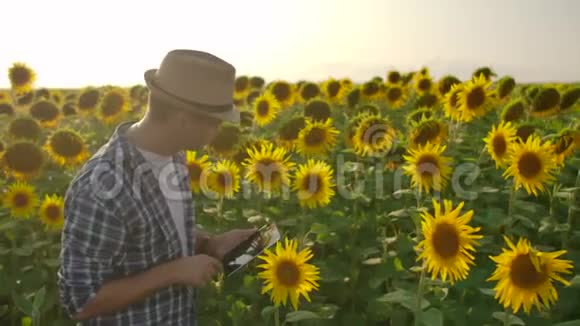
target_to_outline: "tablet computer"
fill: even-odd
[[[273,246],[280,240],[281,236],[277,227],[274,223],[270,223],[259,229],[255,234],[232,250],[225,255],[223,260],[224,274],[226,276],[230,276],[248,264],[255,258],[263,253],[265,249]]]

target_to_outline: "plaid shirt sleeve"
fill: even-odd
[[[124,244],[127,233],[124,223],[117,214],[113,200],[106,200],[100,199],[90,186],[81,186],[75,190],[71,190],[65,198],[65,204],[64,208],[65,222],[62,233],[61,246],[61,263],[58,278],[61,301],[67,313],[72,316],[77,314],[97,293],[99,289],[104,283],[115,276],[114,264],[124,256]]]

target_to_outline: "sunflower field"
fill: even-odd
[[[234,99],[242,114],[241,124],[224,123],[213,141],[203,151],[186,153],[199,228],[213,233],[276,222],[284,239],[234,276],[218,278],[199,293],[199,325],[580,325],[580,275],[580,84],[519,84],[510,76],[499,76],[491,67],[480,67],[465,81],[450,75],[434,78],[427,67],[414,72],[391,71],[358,84],[345,77],[319,81],[265,80],[258,76],[237,76]],[[119,122],[140,119],[147,109],[148,89],[141,84],[129,88],[112,85],[88,86],[82,89],[54,89],[37,87],[35,69],[21,62],[7,68],[11,86],[0,93],[0,325],[74,325],[61,308],[55,276],[59,266],[60,232],[64,222],[62,198],[76,170],[107,141]]]

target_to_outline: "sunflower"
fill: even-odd
[[[216,135],[212,140],[207,146],[207,148],[211,155],[214,155],[223,158],[229,158],[236,153],[240,140],[242,136],[242,131],[239,125],[229,122],[223,122],[220,126]]]
[[[265,79],[259,76],[252,76],[250,79],[250,87],[253,89],[261,89],[264,87],[265,83]]]
[[[276,245],[275,251],[266,248],[264,254],[257,257],[265,262],[257,266],[263,270],[258,275],[265,283],[261,293],[264,294],[271,291],[271,299],[276,306],[286,305],[289,297],[294,310],[298,310],[301,294],[306,300],[311,301],[309,293],[319,288],[320,273],[318,267],[307,262],[313,257],[312,251],[308,247],[298,252],[298,243],[294,240],[290,240],[286,238],[283,245],[280,240]]]
[[[477,79],[482,77],[487,81],[491,81],[492,77],[496,77],[497,75],[491,68],[487,67],[479,67],[472,75],[473,79]]]
[[[12,103],[12,97],[8,92],[0,90],[0,102],[5,102]]]
[[[4,142],[0,140],[0,156],[1,156],[5,149],[5,147]]]
[[[392,84],[387,87],[385,93],[385,99],[390,108],[395,109],[399,108],[406,103],[407,99],[408,92],[406,87],[400,85],[396,85]]]
[[[24,63],[16,62],[9,68],[8,75],[11,87],[17,94],[22,94],[31,91],[33,87],[36,80],[36,74],[29,66]]]
[[[421,251],[417,258],[417,261],[424,259],[425,265],[433,280],[440,276],[444,283],[448,278],[451,284],[466,279],[470,270],[470,265],[474,265],[474,258],[475,246],[480,244],[475,240],[483,238],[483,236],[474,233],[480,231],[481,227],[473,227],[469,225],[474,213],[472,209],[460,215],[465,202],[460,202],[454,210],[451,200],[444,200],[443,211],[441,203],[433,199],[434,215],[426,211],[421,214],[422,220],[421,224],[424,240],[419,242],[417,249]]]
[[[427,72],[427,74],[422,74],[420,73],[415,75],[414,80],[415,78],[414,85],[415,89],[417,93],[417,94],[421,95],[432,92],[434,89],[434,83],[432,79]]]
[[[278,131],[278,143],[282,146],[287,150],[290,151],[294,150],[296,142],[298,138],[300,132],[306,125],[305,118],[300,116],[291,119],[282,126]]]
[[[41,148],[30,141],[22,140],[17,142],[16,142],[7,147],[2,157],[1,165],[18,180],[32,179],[38,176],[45,163],[45,157]]]
[[[8,128],[8,135],[15,139],[19,139],[35,141],[39,139],[42,133],[42,129],[39,123],[35,119],[28,117],[17,117],[10,122]]]
[[[560,103],[560,110],[563,111],[567,110],[573,107],[576,102],[580,99],[580,87],[576,87],[567,90],[563,92]]]
[[[552,116],[558,113],[560,108],[559,106],[561,98],[560,94],[556,88],[549,87],[541,90],[533,100],[530,112],[532,116],[537,117],[545,117]]]
[[[421,120],[418,122],[413,124],[411,132],[409,139],[411,148],[416,148],[424,145],[428,143],[437,144],[441,144],[447,139],[448,135],[448,128],[446,124],[437,118],[432,117],[425,119]]]
[[[340,80],[341,83],[343,87],[350,88],[353,86],[353,83],[351,79],[347,78],[344,78]]]
[[[429,119],[433,117],[434,117],[434,113],[432,109],[430,108],[424,107],[420,107],[415,110],[411,112],[407,115],[407,123],[412,126],[416,125],[418,123],[423,120]]]
[[[430,93],[428,92],[423,94],[417,99],[417,104],[415,104],[419,107],[424,107],[433,108],[438,105],[439,99],[436,94]]]
[[[341,81],[331,78],[323,82],[321,86],[322,92],[329,101],[333,103],[341,103],[343,100],[348,88],[342,85]]]
[[[46,227],[50,229],[57,230],[61,229],[64,223],[64,199],[60,196],[54,194],[52,195],[46,195],[40,206],[39,213],[40,218],[42,222]]]
[[[353,133],[352,141],[355,153],[360,156],[374,156],[383,155],[391,149],[394,143],[396,132],[388,118],[370,114],[364,114],[361,118]]]
[[[117,123],[130,108],[130,100],[128,92],[124,89],[119,87],[113,87],[105,92],[101,100],[97,109],[97,114],[101,121],[107,125]]]
[[[558,293],[553,283],[557,281],[567,286],[571,284],[559,274],[572,274],[573,261],[558,258],[567,252],[564,250],[549,252],[543,252],[534,248],[527,239],[521,237],[515,245],[507,236],[503,237],[509,248],[503,249],[501,254],[489,258],[497,264],[492,276],[486,281],[498,281],[495,287],[495,297],[504,308],[511,308],[515,314],[522,308],[528,315],[534,305],[540,311],[547,309],[558,300]]]
[[[403,156],[406,163],[403,168],[405,173],[411,177],[411,186],[418,187],[420,192],[424,191],[429,192],[433,190],[440,192],[447,184],[451,170],[452,158],[443,156],[446,146],[444,145],[427,143],[426,145],[420,146],[416,149],[408,149],[409,154]]]
[[[357,106],[359,104],[361,97],[361,88],[359,87],[355,87],[350,90],[345,99],[346,104],[349,108],[353,108]]]
[[[358,114],[353,117],[350,121],[349,120],[344,133],[343,133],[345,144],[348,148],[352,148],[354,147],[353,138],[358,127],[360,123],[363,119],[367,118],[369,114],[367,113],[365,114]]]
[[[81,90],[79,95],[77,99],[77,106],[79,113],[86,115],[94,112],[98,106],[101,98],[101,93],[100,89],[92,87],[87,87]]]
[[[327,101],[320,98],[314,98],[316,99],[309,100],[304,107],[304,116],[311,119],[315,121],[325,121],[331,117],[332,113],[331,105]]]
[[[517,126],[516,137],[516,141],[521,143],[525,143],[530,136],[535,135],[536,135],[536,126],[529,124],[524,123]]]
[[[53,102],[49,100],[39,100],[30,107],[30,115],[39,122],[42,127],[47,128],[53,128],[57,126],[59,122],[61,117],[61,113],[57,105]]]
[[[523,118],[525,113],[525,105],[523,99],[517,99],[508,103],[504,108],[501,115],[502,120],[507,122],[511,122],[519,120]]]
[[[469,122],[475,118],[480,117],[486,114],[492,100],[492,94],[489,89],[491,82],[488,81],[482,76],[469,81],[465,85],[458,95],[458,103],[462,121]]]
[[[245,99],[245,105],[249,107],[253,107],[253,105],[256,99],[260,97],[261,94],[262,96],[262,91],[257,89],[252,89],[248,94]]]
[[[2,118],[2,116],[12,116],[16,113],[15,112],[14,108],[10,102],[4,100],[0,100],[0,118]]]
[[[290,184],[290,170],[294,167],[294,163],[290,162],[288,157],[286,156],[287,152],[284,148],[280,147],[274,148],[273,143],[266,143],[260,148],[256,147],[248,149],[248,158],[242,163],[246,169],[245,178],[249,181],[257,186],[258,190],[268,194],[279,193],[283,187],[288,187]]]
[[[260,126],[264,126],[268,124],[273,121],[276,117],[278,113],[281,108],[280,104],[276,100],[275,96],[268,92],[265,92],[254,100],[253,104],[254,118],[256,123]]]
[[[509,162],[509,149],[516,140],[516,133],[517,131],[510,122],[503,121],[497,126],[493,126],[491,131],[488,133],[487,137],[483,139],[486,145],[487,150],[495,162],[496,168],[504,168]]]
[[[356,109],[355,114],[358,115],[363,114],[378,115],[376,116],[381,115],[381,111],[379,107],[374,104],[370,104],[366,103],[368,104],[359,105]]]
[[[82,136],[72,129],[64,128],[66,129],[59,129],[49,136],[44,146],[45,149],[53,161],[61,166],[66,166],[75,167],[83,163],[89,156],[89,152]]]
[[[578,137],[579,131],[575,131],[571,129],[563,129],[557,136],[553,143],[553,151],[556,157],[556,164],[559,166],[564,166],[565,160],[573,154],[576,148],[575,137]]]
[[[389,86],[397,84],[401,81],[401,76],[400,72],[395,70],[392,70],[388,72],[387,77],[387,82],[389,85]]]
[[[240,188],[240,169],[234,162],[227,160],[223,160],[218,162],[211,168],[211,172],[208,177],[208,188],[220,197],[224,197],[230,199],[234,197],[234,194],[238,192]]]
[[[296,191],[299,202],[302,207],[316,208],[328,205],[335,194],[333,187],[335,186],[332,180],[333,175],[333,171],[330,165],[323,161],[316,161],[312,159],[309,159],[306,164],[299,165],[295,174],[294,180],[291,188]]]
[[[276,97],[276,100],[281,104],[282,108],[286,108],[294,104],[294,100],[295,96],[294,90],[291,84],[283,80],[279,80],[272,83],[269,87],[270,92]]]
[[[10,184],[3,195],[2,203],[4,208],[9,210],[11,215],[16,218],[27,218],[32,215],[37,207],[39,201],[37,196],[35,187],[27,182],[17,181],[17,182]]]
[[[73,103],[67,102],[62,107],[62,112],[63,116],[69,116],[76,115],[76,109]]]
[[[319,86],[315,83],[309,82],[305,82],[307,83],[302,84],[298,91],[300,98],[302,102],[307,102],[322,95],[322,92]]]
[[[463,84],[455,84],[451,86],[451,90],[445,95],[444,100],[444,109],[445,117],[452,119],[454,121],[461,121],[461,112],[459,109],[459,96],[463,90]]]
[[[523,186],[529,194],[538,195],[538,190],[542,193],[545,189],[543,184],[552,182],[555,178],[553,174],[556,167],[556,160],[552,145],[548,142],[541,143],[541,138],[533,134],[523,143],[515,142],[510,148],[510,154],[509,166],[506,170],[503,175],[506,179],[510,177],[514,177],[514,185],[516,190]]]
[[[62,92],[58,90],[55,89],[50,92],[50,96],[49,99],[51,100],[59,106],[62,105],[64,100],[64,96]]]
[[[446,94],[451,90],[453,85],[456,85],[461,84],[460,80],[454,76],[450,75],[445,76],[439,80],[437,87],[437,91],[440,97],[445,97]]]
[[[242,143],[238,146],[237,151],[232,157],[233,161],[237,163],[240,167],[244,161],[250,157],[248,153],[249,150],[255,148],[259,151],[265,146],[271,142],[262,138],[258,138],[254,136],[250,136],[245,138]],[[287,147],[286,150],[290,150]]]
[[[380,87],[382,83],[380,83],[375,80],[371,80],[366,82],[361,86],[361,96],[366,100],[370,101],[378,99],[382,94],[381,93],[381,87]]]
[[[514,78],[510,76],[504,76],[499,82],[497,93],[498,98],[501,100],[508,98],[514,89],[516,85]]]
[[[310,119],[306,119],[306,125],[299,133],[298,138],[296,142],[297,150],[302,156],[324,155],[336,145],[337,139],[339,132],[336,128],[334,128],[332,119],[328,119],[324,121],[314,121]]]
[[[199,157],[197,151],[186,151],[186,165],[187,165],[190,182],[190,187],[193,193],[199,194],[202,190],[202,187],[205,191],[207,183],[207,176],[210,171],[210,164],[208,155],[203,155]]]
[[[250,80],[248,76],[238,76],[235,80],[234,88],[234,92],[233,96],[236,98],[245,98],[251,89],[250,84]]]
[[[34,100],[34,93],[33,91],[29,91],[24,93],[18,94],[16,94],[15,99],[15,103],[18,108],[25,108],[32,104]]]

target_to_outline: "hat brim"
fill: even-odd
[[[210,112],[205,110],[199,109],[199,105],[194,105],[177,97],[173,96],[158,86],[155,82],[155,76],[157,69],[149,69],[144,74],[144,79],[148,88],[151,93],[176,107],[192,111],[202,115],[228,122],[239,123],[241,119],[239,110],[237,108],[234,104],[231,105],[231,109],[224,112]]]

